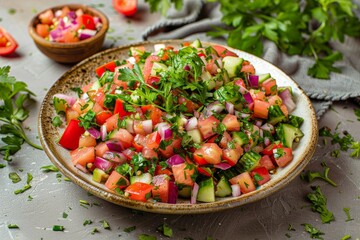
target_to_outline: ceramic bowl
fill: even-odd
[[[149,51],[153,51],[154,44],[162,43],[171,45],[175,47],[180,47],[182,40],[165,40],[167,41],[145,42],[124,46],[104,51],[89,58],[83,61],[69,70],[59,79],[55,83],[49,90],[44,99],[39,114],[39,129],[40,139],[46,153],[55,166],[59,168],[61,172],[75,183],[87,191],[110,202],[127,207],[139,210],[151,212],[173,214],[189,214],[213,212],[236,207],[262,199],[272,194],[291,182],[304,168],[309,162],[315,151],[318,137],[318,128],[317,121],[314,109],[309,99],[298,85],[293,80],[277,67],[268,62],[248,53],[234,49],[228,48],[243,58],[248,60],[259,70],[258,74],[265,73],[270,73],[276,79],[279,86],[291,86],[297,106],[293,114],[303,117],[305,120],[301,128],[305,135],[301,140],[294,150],[294,159],[290,164],[283,168],[279,168],[270,181],[263,185],[255,191],[237,197],[217,198],[215,202],[207,203],[190,204],[188,199],[179,199],[177,204],[146,202],[134,201],[114,193],[107,190],[105,186],[92,181],[92,176],[82,172],[73,166],[70,157],[69,152],[57,144],[57,140],[61,137],[62,130],[51,125],[52,119],[55,115],[52,105],[53,94],[60,93],[76,95],[69,89],[75,87],[80,87],[95,79],[95,68],[114,59],[124,59],[128,57],[128,52],[130,47],[139,45],[144,46]],[[205,45],[210,45],[213,43],[202,43]]]
[[[64,43],[52,42],[45,39],[37,34],[35,29],[36,25],[40,22],[39,18],[40,14],[45,13],[48,9],[41,12],[34,16],[30,22],[28,29],[29,33],[39,50],[48,57],[58,62],[65,63],[75,63],[80,61],[100,51],[103,45],[106,33],[109,27],[109,21],[106,15],[100,11],[94,8],[85,5],[77,4],[68,4],[50,8],[54,11],[61,9],[66,6],[73,10],[82,9],[84,13],[101,18],[102,26],[95,36],[89,38],[78,42],[70,43]]]

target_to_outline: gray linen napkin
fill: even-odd
[[[342,73],[332,73],[330,80],[321,80],[312,78],[307,75],[307,69],[313,64],[313,60],[307,57],[295,56],[289,56],[279,50],[274,43],[267,41],[264,42],[264,50],[263,58],[277,66],[294,79],[311,99],[319,119],[331,105],[333,101],[345,100],[350,98],[355,99],[359,102],[360,96],[360,63],[359,59],[360,55],[360,39],[346,38],[344,43],[333,42],[331,47],[342,52],[344,56],[343,60],[337,63],[337,67],[341,68]],[[145,30],[142,36],[145,39],[176,39],[183,38],[189,40],[193,40],[197,38],[201,40],[215,42],[226,45],[226,39],[220,38],[213,38],[206,35],[206,32],[212,30],[213,26],[222,27],[227,27],[221,21],[221,13],[218,5],[213,3],[204,3],[201,1],[189,1],[184,2],[184,8],[180,14],[170,11],[167,17]],[[360,2],[356,1],[359,6],[356,14],[360,16]],[[156,34],[152,34],[156,31]]]

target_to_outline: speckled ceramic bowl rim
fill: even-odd
[[[58,49],[74,48],[85,45],[96,40],[106,34],[109,27],[109,21],[107,17],[104,13],[99,10],[84,4],[64,4],[56,6],[44,10],[35,15],[31,20],[29,24],[28,29],[30,36],[38,43],[48,48],[60,48]],[[100,18],[102,22],[102,27],[93,37],[73,43],[64,43],[52,42],[45,39],[37,34],[35,28],[34,24],[41,14],[45,12],[50,9],[54,10],[55,9],[61,9],[66,6],[72,9],[87,9],[94,13],[94,15]]]
[[[54,149],[54,144],[56,144],[56,139],[52,136],[45,135],[46,123],[44,119],[46,113],[51,107],[52,98],[59,86],[66,84],[66,78],[76,69],[83,65],[112,53],[126,50],[130,47],[134,46],[150,44],[175,44],[179,45],[185,40],[163,40],[161,41],[149,41],[131,44],[103,51],[84,60],[67,71],[49,90],[42,103],[38,118],[38,127],[41,143],[46,153],[55,166],[59,168],[61,172],[75,183],[87,191],[101,198],[113,203],[126,207],[149,212],[172,214],[193,214],[213,212],[219,211],[236,207],[262,199],[279,190],[285,186],[299,174],[306,166],[315,152],[318,139],[318,126],[315,111],[309,99],[301,88],[289,77],[274,65],[248,53],[228,47],[227,48],[237,53],[241,56],[241,54],[251,55],[255,59],[266,62],[271,67],[287,76],[287,80],[292,82],[298,89],[302,98],[304,99],[310,112],[310,119],[304,119],[309,122],[311,127],[307,143],[302,143],[307,145],[304,152],[294,157],[299,161],[292,166],[285,167],[287,173],[281,178],[273,179],[253,192],[236,197],[225,198],[212,203],[206,203],[192,204],[188,203],[172,204],[134,201],[111,192],[98,188],[85,173],[79,173],[75,167],[68,167],[63,164],[58,154]],[[211,45],[216,43],[203,42],[203,44]]]

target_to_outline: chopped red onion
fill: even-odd
[[[166,162],[171,168],[173,165],[177,165],[185,162],[185,160],[179,155],[177,154],[172,156],[166,160]]]
[[[100,157],[96,157],[94,163],[94,165],[95,167],[100,169],[106,172],[109,172],[114,166],[114,164],[112,162]]]
[[[253,103],[253,99],[250,93],[251,92],[246,92],[248,93],[243,94],[244,99],[246,100],[248,104],[249,104]]]
[[[251,145],[249,144],[244,145],[244,148],[243,148],[245,152],[249,152],[251,149]]]
[[[75,97],[70,96],[63,94],[58,93],[60,94],[56,94],[52,97],[57,97],[57,98],[65,100],[69,106],[70,107],[74,106],[73,105],[76,101],[76,97]]]
[[[194,116],[194,117],[199,118],[200,117],[200,113],[199,112],[194,110],[194,114],[193,112]]]
[[[234,114],[234,104],[230,102],[226,102],[225,105],[226,109],[229,114]]]
[[[93,128],[91,128],[87,130],[92,137],[96,139],[98,139],[102,136],[101,135],[100,131],[99,131],[96,129],[92,127]]]
[[[168,203],[172,204],[176,204],[178,196],[178,189],[177,187],[173,181],[169,181],[169,188],[168,199]]]
[[[282,99],[283,103],[287,108],[288,112],[291,113],[296,107],[296,105],[292,98],[292,96],[290,91],[287,87],[285,90],[280,93],[279,92],[279,97]]]
[[[258,88],[259,86],[259,76],[255,75],[249,75],[248,79],[249,85],[250,87],[254,88]]]
[[[214,112],[217,113],[219,113],[225,109],[225,106],[219,102],[217,101],[214,102],[210,104],[206,107],[205,115],[207,116],[211,116]]]
[[[162,140],[164,140],[168,139],[172,137],[172,132],[170,124],[166,122],[162,122],[158,124],[157,125],[157,130],[160,135]]]
[[[232,195],[233,197],[237,197],[241,195],[240,186],[239,184],[233,184],[232,186],[231,184],[232,191]]]
[[[153,129],[153,125],[152,120],[144,120],[143,122],[142,120],[142,125],[143,129],[146,134],[150,134],[151,133]]]
[[[116,162],[117,163],[122,164],[127,162],[127,158],[126,157],[123,153],[112,151],[106,151],[102,157],[112,162]]]
[[[107,129],[106,124],[103,124],[100,128],[100,136],[102,141],[106,141],[105,140],[107,136]]]
[[[223,64],[221,58],[218,58],[216,61],[218,66],[219,66],[220,69],[223,68]]]
[[[257,120],[255,123],[255,124],[257,127],[261,127],[262,125],[262,121],[261,120]]]
[[[190,71],[191,69],[189,65],[185,65],[184,67],[184,71]]]
[[[52,30],[51,30],[49,34],[50,34],[50,40],[56,41],[63,37],[63,33],[61,29],[57,28],[56,28]]]
[[[195,117],[191,117],[193,118],[190,118],[185,126],[186,131],[192,130],[196,128],[197,128],[198,123],[198,119]]]
[[[245,118],[250,117],[250,113],[245,113],[237,111],[235,111],[235,115],[239,118]]]
[[[85,167],[80,164],[77,164],[74,166],[83,172],[86,173],[88,173],[88,170],[85,168],[87,167]]]
[[[264,144],[265,146],[269,146],[271,143],[270,139],[268,137],[264,137]]]
[[[120,152],[120,151],[124,150],[124,148],[121,142],[120,142],[116,140],[110,140],[106,142],[106,144],[109,149],[109,150],[114,151]]]
[[[97,31],[95,30],[88,29],[85,29],[81,30],[79,34],[79,38],[80,40],[84,40],[92,37],[95,35],[96,35]]]
[[[199,188],[199,185],[195,182],[192,190],[190,202],[192,204],[196,204],[197,197]]]
[[[70,11],[67,16],[69,17],[69,19],[73,20],[77,18],[75,11]]]
[[[221,162],[222,163],[215,164],[214,167],[222,170],[226,170],[232,167],[231,166],[231,165],[227,163]]]
[[[261,130],[262,129],[266,131],[268,131],[272,134],[276,133],[275,132],[275,129],[273,125],[269,123],[265,123],[265,124],[261,126]]]
[[[263,131],[260,127],[259,132],[260,139],[261,138],[263,138]]]

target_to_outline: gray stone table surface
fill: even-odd
[[[325,233],[323,239],[340,239],[348,234],[354,239],[360,239],[360,160],[351,158],[348,152],[341,152],[339,158],[331,157],[330,152],[339,146],[325,145],[320,137],[316,152],[306,170],[323,171],[322,162],[326,162],[330,169],[330,177],[338,184],[336,188],[320,180],[309,184],[298,177],[280,191],[263,200],[234,209],[209,214],[195,215],[170,215],[136,212],[89,195],[81,188],[54,173],[44,173],[40,168],[51,163],[45,152],[34,149],[25,144],[5,168],[0,169],[0,240],[17,239],[23,240],[92,239],[138,239],[139,234],[147,234],[155,236],[159,239],[167,239],[156,230],[158,226],[165,223],[171,227],[174,234],[172,239],[289,239],[310,239],[310,235],[304,231],[302,224],[309,223]],[[36,12],[55,5],[75,2],[70,0],[58,1],[51,1],[0,0],[0,26],[5,27],[17,40],[20,46],[15,57],[0,57],[0,66],[11,65],[11,74],[21,81],[25,81],[36,95],[35,100],[30,107],[30,116],[23,124],[31,130],[27,132],[31,139],[38,142],[37,133],[37,117],[40,105],[47,91],[58,78],[72,66],[53,62],[38,51],[28,33],[27,29],[30,19]],[[139,1],[139,11],[134,18],[128,19],[116,13],[111,6],[111,1],[90,1],[109,16],[111,30],[108,34],[104,48],[141,41],[141,32],[160,18],[159,14],[150,14],[147,6],[143,1]],[[350,102],[337,102],[319,121],[319,127],[328,126],[333,129],[337,126],[339,131],[348,130],[356,140],[360,139],[359,123],[352,109],[359,107]],[[328,208],[335,214],[335,220],[329,224],[321,224],[320,214],[312,212],[306,197],[313,185],[320,185],[328,200]],[[19,195],[14,195],[13,191],[23,186],[28,172],[34,176],[31,189]],[[23,180],[15,185],[8,177],[9,172],[17,172]],[[65,227],[65,232],[52,232],[52,225],[61,225]],[[352,221],[346,221],[345,207],[349,207]],[[105,219],[111,226],[110,230],[104,229],[101,223]],[[79,200],[86,200],[92,205],[84,207],[80,205]],[[8,229],[8,224],[17,224],[20,229]],[[123,229],[136,226],[134,231],[127,233]],[[92,220],[92,224],[84,226],[84,220]],[[91,234],[94,228],[98,229],[99,233]],[[288,231],[290,224],[296,231]],[[87,0],[76,2],[91,4]],[[65,219],[63,213],[68,214]]]

